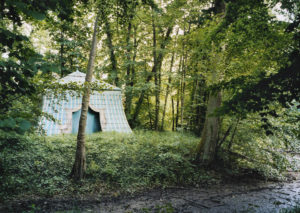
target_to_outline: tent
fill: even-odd
[[[101,131],[132,132],[125,115],[122,103],[122,98],[121,89],[101,81],[93,78],[92,83],[97,86],[98,89],[93,89],[91,93],[87,119],[86,133],[91,133]],[[44,129],[47,135],[67,133],[77,133],[78,129],[81,110],[82,97],[75,92],[70,90],[65,93],[67,94],[60,96],[56,96],[50,93],[43,97],[43,104],[42,111],[53,116],[54,120],[44,117],[40,122],[41,127]],[[76,71],[58,80],[58,84],[70,84],[83,85],[85,78],[85,74],[78,71]]]

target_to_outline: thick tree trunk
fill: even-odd
[[[219,117],[212,115],[215,111],[221,104],[221,92],[215,93],[209,93],[208,101],[206,115],[204,126],[202,132],[201,140],[197,148],[197,157],[200,162],[204,165],[210,165],[215,158],[216,154],[216,147],[218,142],[220,125],[220,121]],[[214,13],[219,14],[225,11],[225,4],[224,0],[214,0]],[[218,81],[217,73],[215,70],[211,70],[212,74],[212,82],[215,83]]]
[[[217,142],[218,142],[218,137],[220,124],[219,117],[212,115],[217,108],[220,107],[221,103],[221,93],[219,92],[216,94],[211,93],[209,96],[206,115],[206,118],[203,129],[200,143],[198,144],[197,151],[198,157],[197,157],[200,162],[205,165],[208,165],[214,160]]]
[[[80,180],[84,178],[86,167],[85,141],[85,131],[86,127],[87,115],[89,103],[91,89],[90,89],[89,85],[87,85],[84,90],[82,101],[81,113],[77,138],[77,145],[75,157],[75,161],[72,168],[71,177],[72,177],[76,180]],[[94,31],[92,41],[92,45],[89,57],[89,59],[86,77],[85,82],[89,84],[92,80],[93,71],[94,65],[94,61],[96,53],[97,45],[97,35],[98,21],[99,15],[97,15],[94,26]]]

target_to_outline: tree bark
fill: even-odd
[[[180,99],[180,95],[182,95],[181,92],[182,91],[181,88],[181,80],[179,80],[179,83],[177,91],[176,109],[176,113],[175,126],[176,131],[177,131],[179,118],[179,109]],[[183,56],[181,56],[180,59],[177,73],[178,73],[179,76],[180,74],[180,70],[182,66],[183,58]]]
[[[179,117],[179,111],[180,97],[180,90],[181,92],[180,88],[178,88],[177,93],[176,108],[176,112],[175,125],[175,129],[177,132]]]
[[[131,109],[132,92],[131,81],[132,77],[131,76],[131,67],[132,67],[130,62],[131,58],[130,53],[131,55],[131,44],[130,40],[132,24],[129,21],[128,25],[126,39],[126,46],[127,44],[126,50],[127,48],[126,53],[127,62],[126,69],[126,87],[125,92],[126,90],[125,97],[126,95],[125,108],[125,112],[127,117],[129,117]]]
[[[98,22],[99,14],[98,14],[95,21],[92,42],[91,50],[90,52],[88,65],[87,72],[85,80],[85,87],[83,96],[82,101],[81,113],[80,117],[78,133],[77,138],[77,145],[75,157],[75,161],[72,168],[71,177],[72,177],[76,180],[80,180],[84,177],[86,169],[86,165],[85,142],[85,133],[87,117],[90,95],[91,90],[89,84],[92,80],[94,64],[97,46],[97,34]]]
[[[105,19],[105,30],[107,37],[107,43],[109,50],[110,57],[111,63],[111,69],[112,69],[110,73],[109,72],[109,77],[112,81],[112,83],[118,87],[120,86],[119,83],[118,73],[117,66],[117,60],[115,55],[114,46],[112,42],[112,35],[113,37],[111,30],[109,20],[108,22],[107,18],[103,18]]]
[[[172,95],[171,97],[172,111],[172,131],[176,130],[175,129],[175,115],[173,114],[175,114],[174,110],[175,112],[174,107],[174,100]]]
[[[149,122],[151,131],[153,129],[152,125],[152,121],[151,108],[149,97],[149,95],[147,95],[147,100],[148,108]]]
[[[156,43],[156,28],[154,18],[154,14],[152,17],[152,29],[153,37],[152,35],[153,41],[153,71],[154,75],[155,91],[155,111],[154,126],[154,130],[158,130],[159,111],[160,100],[159,95],[160,91],[159,90],[159,78],[157,60]]]
[[[64,40],[64,31],[63,27],[62,27],[60,35],[61,36],[60,41],[61,42],[60,47],[60,63],[61,77],[64,77],[65,64],[63,56],[64,56],[64,42],[63,44]]]
[[[200,162],[205,165],[208,165],[214,160],[216,148],[218,137],[220,124],[219,117],[212,115],[217,108],[220,107],[221,103],[221,94],[220,92],[216,93],[218,94],[210,93],[208,100],[207,110],[206,114],[206,118],[203,129],[200,143],[198,144],[197,151],[198,156],[197,157]]]
[[[164,122],[166,110],[167,103],[170,87],[170,86],[172,79],[172,75],[171,77],[172,71],[174,60],[174,58],[175,52],[172,53],[170,68],[169,74],[168,83],[166,90],[165,100],[164,105],[162,118],[161,125],[161,129],[163,132],[164,128]]]
[[[182,65],[182,75],[181,90],[181,97],[180,104],[181,102],[180,114],[180,118],[181,128],[183,128],[184,113],[184,109],[185,95],[184,96],[185,90],[185,75],[186,77],[185,70],[185,60],[184,58]]]
[[[240,118],[238,118],[236,123],[235,127],[231,136],[231,138],[228,144],[228,149],[227,147],[228,151],[230,151],[232,146],[234,137],[236,133],[237,127],[240,121]]]
[[[186,71],[187,65],[186,65],[188,53],[185,47],[185,43],[183,43],[183,46],[182,51],[184,55],[184,57],[182,63],[182,88],[181,95],[181,126],[183,131],[184,114],[184,112],[185,106],[184,108],[185,100],[185,89],[186,85],[185,81],[186,75]],[[189,23],[188,29],[186,33],[185,25],[184,28],[184,36],[185,34],[190,32],[190,28],[191,24]]]

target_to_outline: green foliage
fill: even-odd
[[[222,145],[222,148],[219,153],[220,157],[234,170],[244,169],[253,172],[253,171],[266,178],[283,178],[282,174],[289,168],[296,168],[295,162],[291,161],[286,151],[298,151],[300,147],[300,139],[298,134],[299,130],[299,125],[295,125],[294,120],[298,118],[299,112],[295,106],[288,109],[281,108],[277,105],[272,107],[277,108],[278,118],[274,118],[273,116],[262,116],[256,113],[249,114],[243,119],[239,121],[235,131],[231,131],[231,132]],[[236,125],[236,119],[229,117],[225,117],[223,121],[223,133],[231,125]],[[266,121],[268,125],[266,128]]]
[[[192,185],[211,184],[219,182],[222,174],[203,169],[194,164],[194,149],[200,139],[187,134],[167,132],[163,133],[138,131],[133,134],[107,133],[90,134],[87,139],[87,168],[86,177],[81,183],[75,183],[68,177],[71,171],[76,143],[75,136],[69,135],[45,137],[39,136],[24,136],[2,131],[0,135],[0,175],[0,195],[3,199],[38,196],[46,197],[87,194],[91,193],[108,194],[115,196],[123,192],[134,192],[155,187],[164,187],[176,185]],[[228,174],[240,176],[246,170],[258,171],[261,176],[276,178],[289,165],[284,155],[270,149],[269,146],[276,147],[274,143],[268,137],[263,138],[259,135],[264,133],[253,123],[244,123],[233,145],[232,151],[248,157],[246,159],[242,158],[231,157],[224,152],[222,158],[227,160]],[[282,147],[279,143],[277,147]],[[4,143],[11,144],[8,146]],[[255,159],[254,161],[248,159]]]
[[[57,66],[44,60],[42,55],[38,54],[35,50],[29,38],[22,31],[22,25],[27,22],[31,23],[45,19],[49,11],[54,11],[59,10],[61,15],[66,19],[71,12],[70,9],[73,3],[72,1],[61,1],[53,0],[47,1],[47,4],[40,2],[12,0],[4,1],[0,6],[0,35],[1,39],[0,44],[0,74],[0,131],[12,131],[12,133],[23,134],[36,124],[38,117],[41,113],[39,108],[40,98],[40,94],[43,90],[43,87],[38,87],[42,84],[35,81],[39,72],[50,72]]]
[[[208,173],[198,168],[191,163],[193,159],[192,151],[198,142],[198,138],[188,135],[182,134],[147,132],[137,132],[133,134],[101,133],[88,136],[87,141],[87,175],[85,180],[80,184],[73,183],[68,177],[71,171],[76,143],[75,137],[71,135],[47,137],[25,136],[18,138],[14,135],[11,136],[1,133],[2,139],[18,141],[18,147],[13,148],[9,147],[5,147],[1,152],[0,157],[0,166],[1,174],[0,178],[1,198],[7,198],[13,196],[39,196],[74,195],[84,193],[100,193],[104,191],[131,192],[141,189],[179,184],[198,184],[202,182],[211,182],[215,181]]]

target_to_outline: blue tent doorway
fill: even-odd
[[[93,111],[89,106],[87,116],[86,130],[86,133],[92,133],[101,131],[99,115],[99,112]],[[78,132],[80,116],[81,114],[81,109],[77,111],[72,113],[72,133],[75,134]]]

